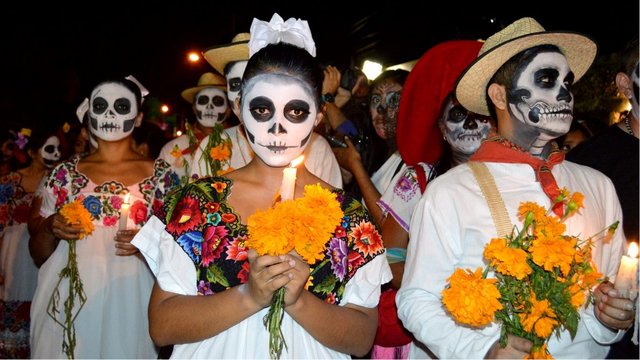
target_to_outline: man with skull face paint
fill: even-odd
[[[586,236],[598,233],[621,218],[620,205],[611,181],[600,173],[590,168],[563,160],[563,154],[552,140],[568,130],[572,119],[573,99],[570,86],[587,71],[596,54],[596,44],[584,35],[567,32],[547,32],[533,18],[521,18],[487,39],[477,58],[463,73],[456,86],[456,97],[465,108],[483,115],[495,115],[499,135],[485,140],[469,161],[483,161],[494,180],[512,224],[518,224],[517,210],[520,202],[529,201],[548,207],[561,187],[580,192],[585,196],[583,209],[567,221],[565,235]],[[499,346],[500,324],[494,323],[479,330],[459,325],[444,311],[441,295],[449,277],[456,268],[484,267],[483,248],[497,234],[487,202],[467,162],[452,169],[432,181],[421,198],[412,217],[404,276],[397,298],[398,316],[413,335],[439,358],[521,358],[530,353],[532,342],[510,335],[506,347]],[[580,320],[574,338],[566,330],[548,340],[548,349],[553,358],[603,358],[607,353],[610,344],[620,340],[634,319],[633,302],[619,296],[610,282],[597,285],[594,291],[595,303],[580,307]],[[600,272],[614,281],[624,248],[624,235],[618,230],[607,243],[598,241],[592,249],[592,258]]]
[[[231,43],[208,48],[203,54],[206,60],[219,72],[225,75],[227,86],[227,94],[230,105],[236,116],[240,117],[239,101],[235,102],[240,93],[242,77],[249,58],[249,49],[248,44],[251,33],[239,33],[233,38]],[[314,131],[309,140],[309,145],[305,147],[305,167],[318,177],[335,187],[342,188],[342,178],[339,166],[327,141]],[[248,164],[253,157],[254,153],[246,136],[245,127],[241,124],[227,128],[225,131],[232,144],[230,163],[230,169],[237,169]],[[195,166],[193,171],[200,176],[208,173],[205,168]],[[201,157],[202,150],[198,149],[193,157]],[[203,142],[208,140],[204,138]]]
[[[183,183],[188,182],[191,176],[197,177],[215,172],[218,176],[228,169],[229,158],[213,158],[210,154],[211,150],[217,147],[223,148],[227,141],[227,137],[224,132],[223,124],[231,113],[227,99],[225,79],[215,73],[207,72],[201,76],[196,87],[184,90],[181,95],[187,102],[191,103],[197,120],[193,125],[193,129],[187,129],[187,132],[168,142],[162,147],[159,157],[171,164],[174,170],[181,178]]]
[[[322,118],[320,107],[322,71],[314,57],[315,49],[305,21],[292,19],[279,25],[292,39],[265,26],[264,32],[252,31],[252,43],[257,44],[244,73],[240,102],[240,116],[255,156],[247,165],[221,177],[210,177],[199,179],[185,188],[171,216],[163,219],[152,218],[133,241],[154,268],[157,280],[150,302],[149,322],[151,334],[158,345],[175,344],[172,358],[269,358],[269,333],[262,323],[277,288],[285,287],[284,314],[281,327],[287,346],[282,352],[281,358],[351,358],[349,354],[362,356],[369,350],[375,331],[375,316],[380,284],[391,277],[380,237],[360,203],[341,190],[333,188],[302,166],[298,167],[294,196],[301,196],[305,185],[316,184],[335,192],[345,214],[341,232],[329,237],[342,243],[349,260],[349,276],[334,278],[332,274],[319,271],[310,278],[310,273],[322,260],[310,266],[294,252],[277,256],[258,256],[255,250],[245,248],[243,239],[247,234],[244,220],[257,211],[271,207],[282,180],[284,167],[304,152],[314,127]],[[366,253],[358,249],[364,238],[353,232],[368,229]],[[268,38],[264,33],[280,35],[305,47],[289,44],[278,37]],[[216,271],[224,281],[198,276]],[[303,39],[298,39],[288,28],[302,29]],[[183,221],[193,211],[207,215]],[[191,243],[185,240],[194,236],[205,240]],[[208,189],[206,196],[198,196],[199,189]],[[265,37],[277,43],[259,43]]]
[[[35,199],[29,226],[31,234],[29,248],[32,258],[39,267],[38,282],[31,309],[31,349],[33,358],[65,358],[62,348],[64,312],[58,313],[56,322],[48,313],[50,299],[56,287],[60,271],[68,263],[68,240],[76,240],[76,259],[87,300],[76,316],[74,323],[76,334],[75,356],[79,358],[157,358],[158,351],[149,336],[146,316],[148,300],[153,283],[153,275],[130,241],[150,216],[161,209],[164,197],[178,182],[177,176],[163,159],[149,160],[132,150],[132,132],[142,119],[141,107],[142,101],[141,85],[130,79],[116,79],[101,82],[93,88],[88,103],[89,127],[98,144],[96,151],[83,158],[75,157],[55,167],[42,184]],[[74,200],[80,201],[92,216],[94,230],[92,234],[81,238],[82,229],[79,224],[67,224],[60,212],[63,205]],[[130,205],[125,229],[120,231],[119,226],[124,200]],[[61,299],[65,298],[68,279],[63,279],[59,287]]]
[[[29,310],[36,286],[38,269],[33,263],[28,250],[29,236],[27,224],[35,193],[44,176],[60,161],[61,154],[59,138],[51,131],[41,127],[33,129],[23,129],[20,133],[24,135],[17,147],[28,154],[30,163],[16,172],[0,175],[0,191],[3,195],[0,200],[0,307],[4,320],[0,325],[0,358],[29,358]]]

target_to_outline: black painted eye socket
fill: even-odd
[[[459,105],[456,105],[449,110],[449,121],[458,123],[463,121],[467,118],[468,114],[468,111],[463,107]]]
[[[221,106],[225,104],[225,101],[223,97],[219,96],[214,96],[212,100],[212,103],[217,107]]]
[[[96,114],[101,114],[105,112],[108,108],[108,103],[105,98],[100,97],[98,97],[93,100],[92,104],[93,112]]]
[[[206,95],[201,95],[197,97],[196,101],[198,105],[207,105],[209,102],[209,97]]]
[[[275,110],[275,107],[272,101],[268,97],[260,96],[253,99],[249,102],[249,110],[252,116],[256,121],[261,122],[266,122],[272,118]]]
[[[53,154],[55,151],[55,146],[53,145],[48,145],[43,148],[43,149],[46,153]]]
[[[284,111],[285,117],[291,122],[296,124],[304,122],[309,116],[310,112],[310,108],[309,104],[305,101],[299,100],[292,100],[284,106]]]
[[[386,102],[387,108],[397,108],[399,107],[400,97],[400,92],[397,92],[393,91],[395,92],[390,92],[386,97]]]
[[[127,114],[131,112],[131,103],[128,99],[124,98],[120,98],[116,100],[114,104],[114,108],[117,113],[121,115]]]
[[[241,87],[241,78],[237,77],[235,78],[229,79],[228,83],[230,92],[231,91],[240,91]]]

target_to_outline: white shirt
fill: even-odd
[[[417,206],[410,225],[410,238],[402,286],[397,295],[398,314],[404,325],[439,358],[483,358],[491,346],[500,337],[500,327],[495,323],[479,330],[457,325],[444,310],[441,293],[455,268],[484,268],[483,255],[484,246],[497,235],[487,203],[468,165],[464,164],[450,170],[430,183]],[[567,229],[566,234],[576,235],[583,239],[604,229],[622,217],[619,201],[611,181],[599,171],[567,161],[551,169],[560,188],[566,187],[570,192],[580,191],[585,197],[583,209],[565,222]],[[609,350],[608,345],[619,340],[624,332],[613,332],[604,327],[594,315],[593,306],[580,307],[580,320],[574,341],[565,330],[559,339],[552,335],[548,344],[548,350],[554,358],[604,358]],[[522,201],[535,202],[548,209],[550,201],[535,178],[534,170],[526,164],[486,163],[502,196],[512,224],[521,225],[517,218],[517,209]],[[619,229],[609,243],[598,242],[593,249],[593,259],[599,271],[614,280],[625,245],[624,233]],[[427,357],[426,353],[413,344],[409,358]]]

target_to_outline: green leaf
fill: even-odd
[[[213,283],[220,284],[226,288],[230,286],[228,281],[224,275],[222,270],[220,269],[218,265],[211,265],[207,270],[207,280],[211,283]]]

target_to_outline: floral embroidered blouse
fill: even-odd
[[[196,266],[198,294],[209,295],[246,282],[248,278],[249,265],[247,259],[247,249],[244,242],[248,235],[246,226],[227,202],[232,186],[232,180],[220,177],[202,178],[170,196],[166,202],[166,215],[163,221],[166,225],[166,231],[173,236],[175,240]],[[344,217],[331,238],[327,240],[324,259],[311,266],[311,276],[306,288],[319,298],[329,303],[339,303],[344,292],[345,286],[359,268],[384,252],[381,236],[375,228],[362,204],[341,190],[336,189],[337,199],[344,213]]]
[[[116,181],[105,182],[99,185],[91,183],[89,178],[77,170],[77,164],[81,157],[76,157],[71,160],[63,163],[54,168],[51,174],[46,181],[45,187],[51,190],[55,198],[55,211],[59,210],[64,204],[73,199],[79,199],[92,215],[94,222],[108,227],[117,225],[120,215],[120,210],[124,201],[122,197],[130,191],[122,184]],[[169,164],[162,160],[156,160],[154,164],[154,174],[138,183],[138,189],[141,198],[133,200],[129,211],[129,220],[137,227],[141,227],[151,215],[161,211],[165,194],[180,183],[176,174],[170,170]],[[87,195],[80,193],[84,188],[93,184],[92,192]]]
[[[6,228],[14,225],[26,223],[28,221],[34,193],[26,192],[20,184],[22,177],[20,173],[16,172],[11,172],[0,176],[0,235],[1,237]]]

